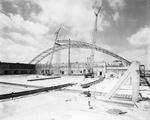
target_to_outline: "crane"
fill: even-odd
[[[95,16],[96,16],[94,28],[93,36],[92,45],[94,46],[96,43],[97,32],[97,28],[98,16],[101,10],[101,6],[100,6],[97,12],[94,12]],[[93,71],[94,63],[94,58],[95,50],[93,46],[93,49],[91,51],[90,58],[90,62],[89,75],[92,77],[94,77],[94,69]]]
[[[56,36],[54,43],[51,57],[50,61],[50,65],[48,66],[50,66],[49,70],[50,68],[49,72],[50,70],[50,74],[52,74],[51,67],[52,69],[52,65],[53,55],[55,50],[55,46],[60,44],[56,43],[58,42],[58,35],[61,28],[60,27],[56,33],[55,32]]]

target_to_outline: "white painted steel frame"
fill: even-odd
[[[70,43],[70,48],[80,48],[89,49],[93,49],[93,46],[95,50],[106,54],[116,58],[125,63],[128,65],[132,64],[131,63],[131,62],[120,56],[110,51],[96,45],[92,45],[92,44],[80,41],[71,40]],[[33,59],[28,63],[30,64],[37,64],[41,61],[48,56],[52,54],[53,47],[51,48],[50,48],[44,51],[38,55]],[[56,52],[64,49],[68,49],[69,45],[68,44],[68,40],[59,40],[59,44],[61,43],[61,45],[58,45],[56,46],[55,51]]]

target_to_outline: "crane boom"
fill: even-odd
[[[59,29],[56,33],[56,37],[54,43],[52,53],[50,61],[50,70],[49,71],[51,72],[52,63],[54,51],[55,51],[55,47],[58,39],[58,35],[61,28],[59,28]]]
[[[97,28],[98,16],[101,10],[101,5],[100,7],[97,12],[98,13],[94,12],[94,13],[96,17],[95,22],[94,28],[93,37],[92,43],[93,47],[96,43],[97,32]],[[94,57],[95,51],[94,46],[93,48],[91,52],[90,59],[90,71],[93,72],[94,61]]]

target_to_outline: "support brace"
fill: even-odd
[[[130,77],[132,77],[132,101],[135,102],[139,101],[139,85],[140,79],[139,75],[137,71],[139,68],[139,64],[136,62],[134,62],[127,70],[124,74],[120,80],[112,89],[107,95],[106,93],[106,98],[109,99],[110,99],[112,95],[116,92],[119,87],[128,80],[129,80]]]

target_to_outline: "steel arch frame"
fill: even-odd
[[[76,41],[72,40],[70,42],[70,48],[80,48],[89,49],[93,49],[93,46],[95,50],[106,54],[116,58],[125,63],[128,65],[130,65],[131,62],[116,54],[110,51],[96,45],[92,45],[92,44],[80,41]],[[51,48],[50,48],[44,51],[38,55],[33,59],[28,63],[30,64],[37,64],[45,58],[51,54],[52,54],[53,47]],[[58,42],[62,44],[61,45],[57,45],[55,48],[55,51],[53,52],[61,51],[59,50],[67,49],[69,47],[69,43],[68,45],[69,41],[67,40],[61,40]]]

